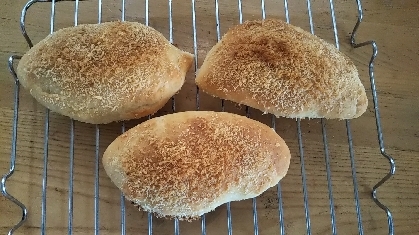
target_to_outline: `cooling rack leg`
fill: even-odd
[[[8,63],[8,67],[9,71],[12,75],[15,81],[14,98],[13,125],[12,123],[12,142],[10,160],[10,167],[8,172],[2,176],[1,183],[1,189],[2,195],[15,204],[21,208],[22,214],[21,220],[8,231],[8,234],[11,235],[26,221],[28,213],[25,205],[13,196],[7,192],[7,187],[6,183],[9,178],[13,175],[15,169],[16,159],[17,132],[18,128],[17,129],[18,117],[19,101],[19,97],[20,85],[16,74],[14,68],[14,60],[22,57],[14,55],[9,57]]]
[[[372,197],[375,203],[382,209],[386,212],[388,223],[388,235],[394,235],[394,228],[393,217],[391,212],[389,208],[384,205],[377,197],[377,192],[378,188],[382,185],[388,180],[395,174],[395,162],[392,156],[386,153],[385,149],[380,115],[378,103],[378,99],[375,82],[374,69],[374,61],[377,55],[378,51],[377,45],[375,41],[367,41],[360,43],[356,43],[355,40],[356,33],[362,21],[363,17],[363,12],[362,7],[361,0],[356,0],[358,8],[358,19],[351,35],[351,45],[355,48],[364,47],[362,46],[371,45],[372,49],[372,55],[369,64],[369,73],[373,100],[375,115],[378,140],[381,155],[387,159],[389,163],[389,170],[387,174],[373,187],[372,193]]]

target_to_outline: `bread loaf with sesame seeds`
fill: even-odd
[[[173,218],[191,221],[227,202],[242,200],[258,196],[271,187],[277,184],[286,174],[288,170],[291,156],[287,144],[274,130],[264,124],[246,117],[225,112],[201,111],[186,111],[153,118],[134,127],[118,137],[109,145],[103,155],[102,161],[105,171],[115,185],[122,191],[126,198],[135,204],[142,210],[153,213],[158,217]]]
[[[297,27],[276,19],[247,21],[228,30],[222,38],[208,53],[196,76],[196,83],[199,88],[210,95],[252,107],[266,113],[271,113],[278,117],[297,118],[312,118],[345,119],[357,118],[366,111],[368,101],[364,87],[359,78],[356,66],[350,59],[333,45],[318,37]]]
[[[26,52],[18,64],[17,73],[20,82],[38,102],[55,112],[82,122],[97,124],[104,124],[112,122],[139,118],[154,113],[163,107],[172,96],[181,89],[184,83],[186,74],[193,62],[193,55],[174,46],[157,30],[139,23],[115,21],[96,24],[84,24],[59,30],[48,36]]]

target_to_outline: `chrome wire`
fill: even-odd
[[[231,205],[229,201],[226,205],[227,207],[227,225],[228,235],[232,235],[232,222],[231,209]]]
[[[326,129],[326,122],[323,118],[322,120],[321,118],[322,132],[324,147],[325,156],[326,174],[328,187],[329,199],[329,207],[331,218],[332,234],[335,235],[337,234],[336,225],[335,211],[334,204],[333,192],[331,178],[330,159],[328,145]]]
[[[100,230],[100,225],[99,223],[100,219],[100,215],[99,210],[100,212],[99,201],[99,171],[100,163],[99,165],[100,135],[100,130],[98,125],[95,125],[95,190],[94,188],[95,198],[94,196],[95,207],[94,205],[95,211],[94,226],[95,234],[98,235]],[[125,220],[124,216],[121,215],[121,220]],[[124,221],[121,221],[121,225],[124,224]],[[121,211],[122,209],[122,203],[121,205]],[[123,230],[123,228],[120,229]]]
[[[121,235],[125,235],[126,233],[126,213],[125,198],[124,194],[121,191],[120,196],[120,200],[121,222]],[[152,220],[150,212],[148,215],[149,217],[149,225],[148,223],[149,234],[151,235],[152,227],[151,220],[151,218]],[[125,125],[124,121],[121,125],[121,133],[123,134],[125,131]]]
[[[68,203],[68,235],[73,234],[73,217],[74,211],[73,213],[74,204],[73,200],[74,196],[73,194],[74,182],[74,133],[75,123],[73,119],[71,119],[70,122],[70,151],[69,155],[70,161],[69,166],[70,164],[69,175],[69,182]],[[75,2],[75,4],[74,25],[77,26],[78,24],[78,15],[79,1],[77,0]]]
[[[285,226],[284,221],[283,206],[282,195],[281,182],[278,182],[277,187],[277,195],[278,203],[279,223],[280,234],[283,235],[285,234]],[[273,115],[271,115],[271,127],[276,133],[276,117]]]
[[[215,7],[216,27],[216,34],[217,44],[221,39],[221,29],[219,13],[219,1],[217,0],[215,0]],[[232,225],[231,206],[231,202],[227,202],[226,204],[227,218],[227,229],[228,235],[232,235]],[[225,110],[225,100],[223,99],[221,99],[221,112],[224,112]]]
[[[73,177],[74,167],[74,119],[69,122],[71,123],[70,132],[70,157],[69,168],[70,166],[69,173],[69,183],[68,202],[68,234],[72,234],[73,232],[73,185],[73,181],[74,175]]]
[[[120,194],[120,221],[121,235],[125,235],[126,233],[126,212],[125,197],[123,193],[121,191]],[[125,0],[122,0],[121,3],[121,21],[125,21],[126,11],[126,9]],[[125,132],[125,122],[122,122],[121,127],[121,134]],[[95,226],[98,225],[98,221],[95,221]],[[99,137],[100,136],[97,136],[97,142]],[[97,130],[98,132],[98,128],[97,126]],[[96,175],[99,175],[99,171],[98,174]]]
[[[349,121],[346,121],[346,125],[348,140],[350,158],[351,166],[352,179],[353,179],[354,194],[355,204],[357,217],[358,225],[358,231],[359,235],[363,235],[363,229],[361,212],[360,207],[359,199],[358,186],[356,172],[356,168],[355,163],[353,146],[351,130]]]
[[[216,27],[217,43],[221,40],[220,24],[219,9],[219,1],[217,0],[215,0],[215,11],[216,23]],[[224,111],[225,107],[225,100],[223,99],[221,99],[221,109],[223,113]]]
[[[297,118],[297,131],[299,147],[300,159],[300,168],[302,179],[303,193],[304,205],[305,215],[306,225],[306,229],[307,235],[311,235],[311,222],[309,206],[308,199],[308,194],[306,174],[305,166],[304,153],[303,148],[304,150],[303,144],[301,128],[301,122],[300,118]],[[313,23],[311,7],[311,1],[307,0],[307,9],[309,17],[310,32],[314,35],[314,30]]]
[[[326,170],[327,186],[328,184],[329,207],[331,219],[331,222],[332,234],[335,235],[337,234],[335,208],[334,204],[333,189],[331,179],[330,158],[329,153],[327,136],[326,125],[326,121],[323,117],[321,120],[322,132],[324,146],[325,160]],[[339,42],[337,32],[336,22],[334,8],[333,4],[333,0],[329,1],[332,20],[333,29],[335,41],[336,48],[339,50]],[[314,30],[312,26],[312,32],[314,35]]]
[[[152,235],[153,233],[153,214],[149,212],[147,212],[147,219],[148,235]],[[149,26],[148,17],[149,19],[149,7],[148,0],[145,0],[144,4],[145,6],[144,12],[145,18],[145,25]],[[150,114],[146,116],[149,121],[151,118],[151,114]],[[125,214],[125,205],[124,207],[124,216]],[[124,235],[125,235],[125,227],[124,229]],[[125,130],[124,131],[125,133]]]
[[[14,102],[13,113],[12,136],[12,142],[10,160],[10,166],[8,172],[2,176],[1,183],[1,191],[3,196],[4,196],[13,203],[20,207],[22,213],[21,220],[16,224],[8,231],[8,235],[12,235],[18,228],[22,226],[25,221],[27,220],[27,216],[28,212],[26,207],[23,203],[7,192],[6,182],[13,174],[15,170],[16,164],[17,133],[18,129],[19,99],[20,85],[16,73],[14,69],[14,60],[22,58],[14,55],[9,57],[8,62],[8,68],[14,79],[15,86],[14,89]]]
[[[174,223],[174,233],[175,235],[179,235],[180,234],[179,223],[179,219],[177,218],[175,218]]]
[[[168,0],[168,4],[169,10],[168,14],[169,16],[169,41],[172,45],[174,43],[173,36],[173,15],[172,4],[172,0]],[[176,98],[174,94],[171,98],[172,102],[172,111],[175,112],[176,106],[176,102],[175,100]]]
[[[252,204],[253,224],[254,224],[253,229],[254,235],[258,235],[259,233],[258,215],[257,210],[257,198],[255,197],[256,198],[252,198]],[[242,4],[242,0],[238,0],[239,18],[239,23],[242,24],[243,22]],[[263,0],[261,2],[262,17],[264,18],[265,14],[265,5]],[[245,106],[246,113],[246,117],[250,118],[250,108],[249,106]]]
[[[99,201],[99,166],[100,168],[99,159],[99,155],[100,135],[100,130],[98,125],[95,125],[95,186],[94,191],[95,195],[94,200],[95,205],[94,207],[95,211],[94,224],[95,235],[99,234],[100,227],[99,223],[100,219],[100,215],[99,210],[100,212]]]
[[[46,205],[47,204],[46,197],[47,190],[48,168],[48,159],[49,127],[50,112],[49,109],[45,109],[46,111],[45,115],[44,132],[44,151],[43,158],[44,162],[43,163],[44,167],[43,172],[43,178],[42,197],[41,208],[42,206],[41,215],[41,234],[45,234],[46,226],[46,212],[47,214]],[[51,10],[50,29],[50,33],[54,32],[55,9],[55,3],[56,2],[52,1]],[[26,33],[25,26],[24,17],[22,17],[23,21],[21,24],[23,30],[22,32],[30,47],[32,43],[29,37]],[[22,14],[25,15],[26,13]]]
[[[355,48],[371,45],[372,49],[372,55],[369,64],[369,73],[372,93],[375,115],[378,140],[381,155],[389,162],[389,171],[373,188],[372,193],[372,197],[375,203],[383,210],[384,210],[387,216],[388,228],[388,235],[394,235],[394,225],[392,213],[388,207],[381,203],[377,196],[377,192],[378,188],[391,178],[395,173],[396,167],[395,162],[392,156],[386,153],[385,148],[382,128],[378,102],[378,97],[376,89],[374,70],[374,61],[377,55],[378,51],[377,45],[375,41],[367,41],[360,43],[356,43],[355,40],[356,33],[362,21],[363,17],[363,12],[362,7],[361,0],[356,0],[358,8],[358,19],[356,24],[351,35],[351,45]]]
[[[192,19],[193,37],[193,43],[194,59],[194,63],[195,75],[198,68],[198,50],[197,39],[196,20],[196,11],[195,0],[193,0],[191,1],[192,5]],[[196,86],[196,110],[199,110],[200,108],[200,101],[199,88],[200,87]]]
[[[306,226],[306,230],[308,235],[312,234],[311,233],[311,229],[310,214],[308,203],[308,195],[306,181],[306,174],[304,157],[303,144],[302,140],[301,123],[300,119],[298,117],[297,122],[297,131],[299,147],[300,158],[300,162],[302,181],[303,190],[304,206],[305,212]]]

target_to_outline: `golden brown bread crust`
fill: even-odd
[[[365,89],[358,76],[357,69],[350,59],[338,50],[331,44],[299,28],[275,19],[247,21],[230,29],[216,45],[210,50],[197,74],[196,83],[203,91],[217,97],[243,104],[277,116],[293,118],[312,118],[347,119],[359,117],[366,111],[368,101],[366,96]]]
[[[116,21],[97,24],[87,24],[61,29],[50,35],[38,43],[23,56],[18,65],[17,72],[21,84],[28,89],[36,100],[53,111],[83,122],[101,124],[117,121],[139,118],[157,112],[184,84],[186,73],[193,63],[193,55],[178,49],[174,46],[160,33],[152,28],[136,22],[124,22]]]
[[[132,201],[146,211],[154,213],[160,217],[164,217],[184,219],[195,219],[204,214],[229,201],[236,201],[254,197],[259,195],[269,188],[275,185],[286,175],[290,162],[290,152],[284,140],[271,128],[259,122],[239,115],[223,112],[199,111],[189,111],[176,113],[154,118],[132,128],[113,141],[105,151],[102,161],[105,170],[112,181],[125,195],[127,199]]]

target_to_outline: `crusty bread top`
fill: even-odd
[[[171,97],[183,84],[186,72],[192,64],[193,58],[191,54],[180,50],[174,46],[159,32],[151,27],[135,22],[127,22],[116,21],[97,24],[83,24],[73,27],[63,28],[49,35],[29,50],[20,60],[17,71],[21,84],[25,87],[33,90],[42,103],[58,105],[61,110],[71,109],[75,114],[81,109],[86,116],[89,111],[99,112],[106,109],[103,113],[104,117],[112,111],[118,114],[119,109],[126,111],[131,108],[123,105],[130,105],[141,97],[141,104],[151,105],[160,101],[160,97],[156,99],[156,94],[166,86],[165,82],[174,86],[168,92]],[[131,112],[137,112],[134,108]],[[166,95],[164,90],[162,96]]]
[[[214,209],[218,206],[231,200],[240,200],[254,197],[276,184],[287,172],[290,160],[290,152],[284,140],[272,129],[261,123],[239,115],[222,112],[198,111],[188,111],[157,117],[143,123],[127,131],[110,144],[103,156],[103,163],[107,173],[118,188],[122,190],[127,198],[137,203],[147,210],[154,212],[159,216],[171,216],[181,218],[191,218]]]
[[[365,111],[367,104],[365,90],[359,79],[357,69],[351,60],[329,43],[297,27],[275,19],[247,21],[242,24],[232,27],[215,46],[211,49],[198,72],[196,80],[197,85],[206,92],[219,97],[257,108],[265,112],[270,112],[279,116],[292,117],[301,117],[352,118],[360,115]]]

